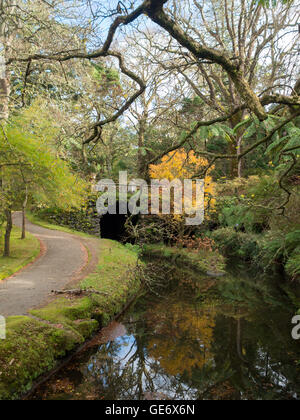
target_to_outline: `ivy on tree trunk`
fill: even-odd
[[[7,225],[6,226],[5,238],[4,249],[4,257],[9,257],[10,255],[10,241],[13,224],[12,219],[12,212],[11,208],[7,208],[5,212]]]

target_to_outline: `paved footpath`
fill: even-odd
[[[4,316],[19,315],[26,315],[30,309],[41,307],[53,298],[51,290],[60,290],[70,284],[80,280],[93,270],[97,263],[97,243],[100,241],[96,239],[82,239],[74,235],[54,230],[49,230],[27,222],[27,231],[36,236],[42,242],[42,252],[40,257],[34,262],[18,273],[0,283],[0,315]],[[21,227],[21,213],[14,213],[14,224]],[[89,248],[91,255],[90,263],[88,261],[88,255],[85,247]]]

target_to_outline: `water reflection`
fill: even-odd
[[[54,399],[103,399],[107,400],[170,399],[182,400],[187,399],[298,399],[300,394],[300,344],[291,338],[291,320],[295,310],[290,299],[291,293],[286,293],[274,283],[236,277],[217,280],[203,279],[191,286],[187,280],[172,291],[164,292],[164,297],[146,296],[138,301],[120,324],[114,323],[97,337],[87,350],[38,390],[33,398]]]

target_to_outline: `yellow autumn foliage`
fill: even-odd
[[[193,151],[187,152],[182,148],[163,157],[161,163],[156,165],[151,165],[149,169],[149,174],[152,179],[160,179],[158,180],[166,179],[171,182],[176,179],[182,180],[194,178],[210,165],[207,159],[202,157],[197,157]],[[205,183],[205,210],[213,211],[216,203],[215,197],[216,184],[214,183],[210,174],[214,170],[215,166],[211,166],[208,170],[204,179]]]

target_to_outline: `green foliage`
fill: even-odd
[[[287,252],[291,253],[300,243],[300,229],[298,230],[296,230],[287,234],[285,238],[285,246],[287,250]]]
[[[291,3],[295,1],[296,0],[257,0],[257,3],[270,8],[270,7],[274,7],[280,3],[285,4]]]
[[[114,69],[110,69],[101,64],[98,64],[92,63],[93,69],[92,75],[95,80],[103,84],[106,83],[109,85],[118,85],[120,82],[120,75],[118,71]]]
[[[276,160],[279,158],[281,153],[292,149],[293,154],[295,155],[299,154],[300,150],[300,128],[296,126],[292,123],[288,123],[284,128],[284,132],[281,136],[280,133],[276,133],[273,137],[273,142],[271,143],[266,151],[267,155]]]
[[[286,116],[282,117],[275,115],[269,115],[267,119],[261,122],[255,117],[248,117],[237,124],[233,129],[225,124],[215,124],[209,127],[202,127],[199,131],[199,137],[207,141],[206,147],[209,152],[214,153],[227,154],[229,149],[231,154],[239,152],[238,141],[241,142],[243,151],[262,140],[274,130],[279,124],[285,120]],[[244,174],[257,174],[261,171],[266,171],[281,164],[287,165],[293,162],[292,157],[298,159],[300,151],[300,137],[299,118],[287,124],[282,128],[276,131],[269,142],[261,144],[250,153],[243,158],[243,168]],[[221,164],[218,163],[216,172],[218,175]],[[228,167],[224,166],[223,162],[223,170],[228,171]]]
[[[71,350],[74,346],[76,342],[74,335],[67,331],[61,330],[27,317],[9,317],[7,320],[7,339],[0,342],[1,377],[0,386],[0,400],[19,398],[22,393],[30,390],[33,381],[37,379],[40,375],[52,369],[55,365],[57,360],[65,355],[67,351]]]
[[[273,135],[272,139],[264,153],[266,157],[273,159],[277,163],[282,156],[282,152],[289,151],[295,155],[299,154],[300,148],[300,143],[299,139],[300,135],[300,129],[298,125],[297,118],[295,121],[287,124]],[[256,118],[246,120],[236,126],[235,131],[243,126],[245,129],[243,136],[244,140],[254,139],[256,142],[263,139],[283,121],[285,117],[280,118],[279,116],[273,115],[269,115],[265,121],[261,122]]]
[[[36,202],[56,204],[63,208],[77,207],[81,204],[84,194],[84,187],[83,182],[72,174],[67,164],[55,155],[51,141],[52,136],[56,131],[54,123],[53,130],[51,121],[46,122],[40,115],[40,119],[34,114],[30,116],[29,109],[22,114],[11,119],[11,120],[0,133],[0,142],[1,146],[0,163],[2,169],[3,183],[2,207],[12,206],[15,209],[20,209],[26,195]]]
[[[277,271],[280,267],[284,267],[287,274],[291,279],[298,279],[300,272],[300,231],[296,230],[285,234],[280,231],[270,231],[263,235],[257,235],[249,233],[239,232],[232,228],[220,228],[213,232],[211,236],[218,246],[219,250],[227,257],[234,258],[238,258],[246,262],[251,263],[251,266],[264,271]]]
[[[198,109],[204,106],[204,101],[198,96],[193,97],[195,98],[184,98],[181,112],[184,114],[192,114],[200,110]]]
[[[285,218],[277,210],[286,199],[286,193],[278,186],[278,179],[276,174],[286,170],[286,166],[278,168],[271,176],[253,177],[246,179],[237,179],[223,183],[218,186],[219,197],[217,201],[217,207],[218,223],[224,228],[214,231],[212,236],[222,253],[230,257],[238,257],[249,262],[254,266],[266,270],[283,267],[290,278],[294,279],[299,277],[299,245],[300,241],[299,220],[300,201],[297,186],[290,185],[289,187],[293,193],[285,209]]]
[[[125,248],[139,256],[142,251],[141,247],[138,245],[134,245],[130,243],[126,243],[128,244],[125,244]]]
[[[233,227],[239,230],[244,229],[248,232],[253,232],[257,230],[258,220],[254,213],[248,210],[248,208],[239,203],[238,199],[228,197],[225,199],[223,199],[221,204],[223,205],[219,218],[220,225],[224,227]]]
[[[259,237],[253,234],[238,232],[234,229],[229,227],[219,229],[213,232],[211,236],[218,246],[219,250],[227,257],[231,257],[232,258],[236,257],[254,264],[259,256],[260,252]]]
[[[296,278],[300,278],[300,248],[299,246],[291,253],[290,257],[289,257],[285,267],[288,274],[290,276],[294,279]]]
[[[263,246],[262,261],[265,266],[270,266],[273,264],[280,264],[284,265],[287,273],[293,280],[299,278],[300,272],[300,249],[299,245],[300,241],[300,230],[296,226],[296,229],[286,234],[282,231],[272,232],[272,231],[267,234],[263,240]]]
[[[157,245],[145,245],[143,249],[143,256],[151,261],[155,260],[168,262],[173,268],[180,269],[187,269],[197,275],[197,273],[206,274],[209,272],[215,272],[222,273],[225,269],[225,260],[217,251],[199,250],[192,252],[187,249],[182,248],[165,246],[164,244],[159,244]]]
[[[278,203],[279,188],[274,178],[265,176],[260,178],[256,177],[250,177],[247,179],[236,179],[231,181],[227,181],[223,184],[219,184],[218,189],[219,197],[217,201],[217,210],[220,226],[235,228],[238,230],[244,230],[250,233],[259,233],[268,228],[271,214],[268,207],[273,205],[275,199]]]

